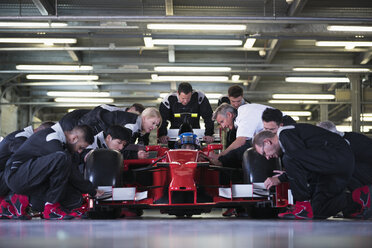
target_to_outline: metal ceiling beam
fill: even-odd
[[[288,10],[287,15],[290,16],[295,16],[301,12],[307,2],[307,0],[294,0],[289,9]]]
[[[79,64],[81,60],[81,56],[77,54],[78,53],[72,50],[67,50],[67,52],[71,58],[74,62],[79,62]],[[66,45],[66,47],[71,47],[68,45]]]
[[[244,16],[229,17],[211,16],[0,16],[0,21],[74,21],[121,21],[145,23],[150,22],[162,22],[166,23],[170,22],[179,23],[236,23],[247,24],[251,23],[276,24],[354,24],[364,24],[364,25],[372,23],[372,18],[339,17],[278,17],[252,16],[248,17]]]
[[[165,0],[165,6],[166,12],[166,16],[173,16],[174,12],[173,14],[173,0]]]
[[[163,51],[168,50],[168,46],[160,47],[156,47],[150,48],[143,46],[132,46],[130,47],[71,47],[4,47],[0,48],[0,52],[4,52],[7,51],[11,52],[28,51],[146,51]],[[357,48],[348,50],[343,48],[334,48],[310,47],[306,47],[298,48],[292,47],[294,48],[281,48],[281,52],[302,52],[315,53],[313,52],[321,53],[332,52],[343,53],[368,52],[368,48]],[[261,50],[269,51],[271,48],[258,47],[248,48],[238,47],[240,48],[228,47],[199,47],[177,47],[177,51],[225,51],[248,52],[257,52]]]
[[[2,81],[0,81],[0,86],[4,85],[8,83],[17,79],[23,75],[24,74],[17,72],[13,72],[18,75],[12,76],[11,76],[8,78]]]
[[[32,0],[32,1],[36,7],[39,11],[41,15],[46,16],[50,15],[54,15],[56,14],[54,2],[53,4],[51,1],[45,0]]]
[[[369,50],[369,51],[361,53],[357,56],[355,60],[355,64],[359,64],[364,65],[368,63],[369,63],[369,62],[372,58],[372,50]]]
[[[270,64],[276,55],[279,50],[281,44],[281,40],[277,39],[273,39],[270,44],[270,49],[267,54],[265,58],[265,63]],[[303,8],[307,1],[308,0],[296,0],[291,4],[291,8],[290,6],[287,16],[293,16],[297,14],[302,11]],[[250,86],[250,90],[254,90],[258,84],[261,78],[262,77],[255,77],[255,79],[254,80]]]
[[[251,82],[249,82],[249,91],[254,91],[257,85],[261,78],[261,76],[253,76],[253,78]]]

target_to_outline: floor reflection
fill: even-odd
[[[327,220],[323,221],[293,221],[271,220],[228,219],[217,216],[219,218],[202,218],[182,219],[158,217],[145,217],[138,219],[98,220],[50,221],[39,220],[25,221],[0,221],[0,247],[43,247],[48,246],[53,247],[148,247],[161,248],[226,247],[350,247],[367,247],[372,241],[372,221]]]

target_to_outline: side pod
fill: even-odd
[[[122,154],[118,152],[113,150],[105,149],[97,149],[92,152],[88,157],[86,163],[84,174],[85,179],[90,180],[95,187],[100,186],[114,186],[118,187],[123,186],[122,178],[123,170],[123,159]]]
[[[243,163],[244,183],[250,184],[256,182],[264,182],[267,177],[273,176],[273,170],[281,170],[279,159],[275,158],[268,160],[263,156],[259,155],[253,148],[249,148],[244,152],[243,159]]]

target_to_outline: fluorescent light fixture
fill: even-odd
[[[82,107],[95,107],[99,104],[101,103],[82,103],[72,102],[70,103],[57,103],[56,106],[61,107],[69,107],[73,108]]]
[[[77,41],[77,39],[73,38],[0,38],[0,43],[41,43],[50,45],[57,44],[75,44]]]
[[[68,91],[50,91],[46,93],[48,96],[61,97],[109,97],[111,93],[107,92],[86,92]]]
[[[362,117],[372,117],[372,113],[364,113],[360,115],[364,116]]]
[[[114,99],[112,98],[55,98],[54,101],[56,102],[60,102],[83,103],[110,103],[114,102]]]
[[[144,41],[145,47],[154,47],[154,45],[153,41],[151,37],[144,37]]]
[[[372,32],[372,27],[370,26],[353,26],[335,25],[329,25],[327,28],[327,30],[332,31],[339,31],[356,32]]]
[[[150,37],[146,37],[144,38],[145,46],[148,47],[152,47],[155,45],[183,45],[190,46],[197,45],[204,46],[202,45],[209,46],[241,46],[243,41],[239,40],[224,40],[204,39],[153,39]]]
[[[26,76],[27,79],[40,80],[98,80],[99,77],[96,75],[62,75],[42,74],[30,74]]]
[[[70,108],[72,109],[68,109],[67,112],[69,113],[77,109],[73,108]]]
[[[161,92],[159,96],[162,98],[163,98],[170,94],[169,92],[163,92],[162,94]]]
[[[69,65],[16,65],[16,69],[19,70],[41,70],[50,71],[48,70],[57,71],[88,71],[93,69],[93,67],[91,66],[87,66]]]
[[[212,99],[218,99],[223,95],[220,93],[206,93],[205,95],[209,100]],[[169,92],[163,92],[158,95],[162,98],[163,98],[170,94]]]
[[[210,102],[208,103],[213,104],[217,104],[218,103],[218,99],[212,99],[208,101]]]
[[[236,82],[240,79],[240,75],[232,75],[231,80],[235,82]]]
[[[155,69],[154,70],[158,72],[227,72],[231,71],[231,67],[191,67],[173,66],[157,66],[153,68]]]
[[[343,132],[351,132],[352,130],[352,126],[342,125],[337,125],[336,128],[338,131]],[[370,130],[371,128],[372,130],[372,126],[362,126],[362,132],[369,132]]]
[[[283,114],[291,116],[311,116],[311,112],[309,111],[283,111],[282,110]]]
[[[26,85],[35,86],[76,86],[85,85],[83,86],[92,85],[97,85],[102,84],[102,82],[94,81],[48,81],[46,82],[34,82],[26,83]]]
[[[356,47],[370,47],[372,46],[372,42],[362,41],[318,41],[314,43],[317,46],[335,47],[342,46],[340,47],[344,47],[347,49],[352,49]]]
[[[246,29],[246,25],[241,25],[215,24],[148,24],[147,27],[148,29],[167,30],[217,30],[236,31],[244,30]]]
[[[251,48],[253,47],[255,42],[256,42],[256,39],[254,38],[247,38],[247,39],[244,45],[244,48]]]
[[[205,96],[209,99],[219,99],[222,95],[223,94],[217,93],[206,93]]]
[[[362,121],[371,122],[372,121],[372,117],[361,117],[360,120]],[[352,117],[351,116],[347,118],[346,117],[345,121],[350,121],[348,122],[352,121]]]
[[[46,28],[53,27],[51,28],[61,27],[65,27],[69,25],[66,23],[57,23],[39,22],[0,22],[0,27],[3,28],[42,28]]]
[[[274,104],[316,104],[320,102],[317,100],[270,100],[267,102]]]
[[[229,80],[230,79],[226,76],[160,76],[156,74],[152,74],[151,76],[152,80],[157,81],[196,81],[211,82],[215,81],[216,82],[224,82]]]
[[[346,77],[286,77],[285,80],[286,82],[305,83],[316,83],[320,84],[333,83],[348,83],[351,81]]]
[[[349,72],[370,72],[370,69],[366,68],[304,68],[297,67],[292,69],[294,71],[312,72]]]
[[[360,115],[360,120],[363,121],[370,121],[368,122],[372,121],[372,113],[365,113]],[[352,121],[352,117],[350,116],[347,118],[343,120],[348,121],[350,121],[348,122]]]
[[[299,121],[300,120],[299,116],[291,116],[292,119],[296,121]]]
[[[335,96],[331,94],[273,94],[272,97],[274,99],[299,99],[301,100],[306,99],[325,100],[330,100],[335,99]]]

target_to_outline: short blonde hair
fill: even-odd
[[[143,116],[149,118],[154,118],[152,117],[158,118],[160,119],[159,126],[160,126],[162,122],[162,118],[160,113],[159,110],[153,107],[147,107],[149,108],[145,108],[141,114],[141,116]]]

